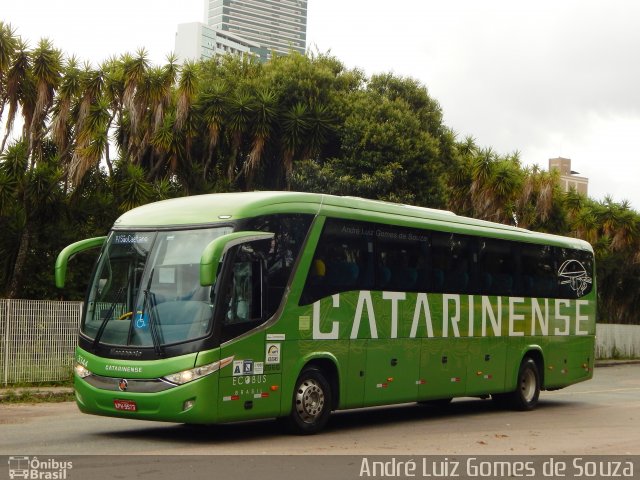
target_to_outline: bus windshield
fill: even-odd
[[[100,259],[92,281],[81,328],[83,334],[96,343],[119,346],[154,347],[184,342],[202,337],[210,331],[213,309],[211,297],[211,287],[201,287],[199,280],[199,266],[201,253],[211,241],[232,231],[231,226],[203,229],[149,232],[121,231],[113,232]]]

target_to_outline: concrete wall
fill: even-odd
[[[640,325],[599,324],[596,325],[596,358],[600,359],[621,358],[640,358]]]

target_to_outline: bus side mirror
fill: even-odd
[[[106,239],[106,236],[102,236],[79,241],[65,247],[58,255],[55,266],[55,283],[57,288],[63,288],[65,284],[67,267],[69,259],[78,253],[88,249],[101,247]]]
[[[245,231],[243,232],[237,232],[225,235],[217,238],[207,245],[203,251],[200,262],[200,282],[201,286],[211,286],[215,281],[218,271],[219,264],[225,253],[231,248],[237,245],[258,240],[265,240],[273,238],[275,234],[268,232]]]

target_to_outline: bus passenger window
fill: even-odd
[[[265,297],[264,293],[265,261],[261,248],[268,242],[262,240],[232,248],[227,254],[233,259],[233,263],[225,275],[227,281],[219,298],[219,321],[222,327],[221,340],[226,341],[254,328],[266,320],[263,309]]]
[[[555,280],[556,276],[556,271],[554,257],[552,247],[543,245],[527,244],[520,244],[521,254],[522,278],[523,291],[521,296],[540,298],[556,296]]]
[[[489,238],[484,238],[479,241],[478,262],[480,293],[484,295],[490,295],[509,296],[515,294],[517,270],[517,265],[516,256],[513,251],[514,244],[511,242]]]
[[[432,242],[432,255],[431,286],[433,292],[458,293],[466,293],[471,279],[471,240],[466,236],[442,232],[434,232]]]
[[[556,248],[557,264],[558,265],[557,276],[558,296],[562,298],[579,298],[587,294],[592,290],[593,282],[593,255],[589,252],[563,248]]]
[[[225,323],[229,324],[243,322],[250,320],[251,308],[253,302],[252,271],[250,262],[243,262],[234,264],[231,292],[230,293],[227,313],[225,316]]]
[[[265,308],[265,318],[271,317],[277,310],[281,304],[294,266],[311,224],[312,215],[302,214],[285,214],[281,215],[267,215],[247,220],[245,225],[241,223],[242,229],[273,232],[275,235],[269,247],[264,250],[267,272]]]

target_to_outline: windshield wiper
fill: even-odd
[[[155,294],[150,289],[155,268],[153,268],[150,273],[147,287],[143,292],[144,298],[140,317],[144,322],[144,315],[148,305],[150,305],[149,322],[149,327],[155,353],[159,357],[163,356],[162,344],[155,320],[155,305],[156,307]]]
[[[95,351],[104,332],[106,328],[107,323],[111,318],[116,307],[121,301],[125,293],[129,286],[131,277],[130,275],[126,285],[120,288],[114,300],[111,304],[107,313],[104,317],[96,334],[95,338],[93,342],[93,350]]]

